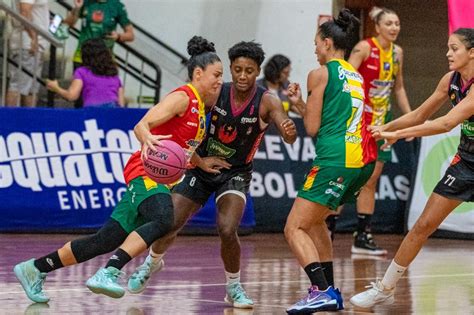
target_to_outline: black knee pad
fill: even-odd
[[[93,235],[75,240],[71,242],[71,249],[77,262],[80,263],[88,260],[103,254],[108,253],[118,248],[124,241],[127,238],[128,234],[121,226],[118,222],[113,219],[109,219],[100,230]]]
[[[138,211],[149,221],[135,230],[142,238],[146,243],[148,247],[157,239],[167,234],[172,230],[174,222],[174,210],[170,194],[156,194],[145,199],[140,205]]]

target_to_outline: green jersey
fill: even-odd
[[[363,117],[364,101],[363,78],[349,63],[341,59],[333,59],[326,64],[328,71],[328,82],[324,92],[321,119],[321,125],[317,137],[315,145],[316,150],[315,165],[326,166],[333,166],[351,168],[360,168],[369,163],[375,160],[376,149],[374,140],[366,129]]]
[[[103,38],[110,49],[112,49],[114,44],[114,40],[105,38],[112,32],[115,31],[118,24],[123,28],[131,23],[128,18],[127,12],[124,5],[118,0],[85,0],[83,5],[79,13],[82,22],[78,45],[74,57],[73,62],[82,63],[81,52],[81,46],[84,41],[94,38]]]

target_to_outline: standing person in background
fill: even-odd
[[[372,173],[376,156],[376,144],[366,127],[366,122],[363,118],[364,102],[363,79],[350,63],[343,59],[346,51],[351,49],[350,38],[353,29],[359,22],[347,9],[342,9],[337,19],[331,20],[320,25],[315,38],[315,50],[320,67],[309,72],[307,82],[308,96],[306,105],[301,98],[301,92],[298,84],[291,84],[289,88],[290,98],[299,95],[298,105],[305,109],[303,117],[305,129],[308,135],[313,137],[317,154],[289,214],[284,232],[287,241],[293,253],[306,273],[311,283],[307,296],[287,309],[288,314],[306,314],[319,311],[336,311],[344,308],[341,293],[334,286],[332,243],[325,220],[340,205],[346,202],[354,202],[361,188],[367,181]]]
[[[152,150],[163,139],[171,139],[183,147],[189,160],[193,155],[195,150],[205,136],[205,125],[206,113],[213,105],[222,85],[222,64],[215,51],[214,45],[201,37],[195,36],[188,42],[188,52],[191,56],[188,63],[188,75],[190,83],[177,88],[149,110],[133,129],[142,146],[140,151],[135,152],[128,161],[124,169],[124,176],[127,188],[122,198],[113,211],[109,219],[95,234],[77,239],[67,243],[61,248],[42,257],[22,262],[14,266],[14,273],[28,296],[34,302],[47,303],[49,298],[43,291],[43,284],[48,273],[63,267],[81,263],[98,256],[116,250],[105,267],[100,269],[95,275],[86,282],[87,287],[95,293],[100,293],[116,298],[122,297],[126,292],[118,282],[123,273],[121,269],[134,257],[140,254],[158,238],[169,232],[173,226],[174,214],[170,191],[171,185],[158,184],[146,176],[142,161],[148,149]]]
[[[104,39],[108,48],[112,51],[115,42],[129,42],[134,40],[134,32],[133,27],[130,21],[124,4],[119,0],[74,0],[74,6],[64,21],[64,23],[72,27],[74,26],[78,19],[82,19],[81,28],[77,47],[73,59],[75,69],[82,65],[82,55],[81,53],[82,45],[86,40],[94,38],[100,38]],[[82,107],[82,103],[79,99],[75,104],[76,109]],[[116,31],[117,25],[121,26],[123,30],[122,34]]]
[[[395,95],[401,112],[405,114],[411,111],[404,85],[403,76],[403,49],[395,43],[400,31],[400,20],[394,11],[384,8],[374,7],[370,13],[370,17],[374,20],[377,36],[360,41],[352,50],[349,61],[358,72],[364,77],[365,99],[365,117],[367,125],[380,126],[392,120],[391,97],[392,91]],[[370,227],[371,219],[375,209],[375,195],[377,184],[385,163],[391,161],[392,154],[390,145],[382,150],[383,141],[377,141],[378,149],[378,155],[373,174],[362,189],[357,200],[357,208],[358,222],[357,229],[354,233],[354,242],[350,252],[354,254],[385,255],[387,251],[377,246],[372,236]],[[333,233],[337,216],[329,218],[329,224]]]
[[[19,65],[17,66],[10,65],[9,70],[9,84],[7,92],[6,101],[6,106],[17,106],[18,104],[30,107],[36,106],[37,102],[36,96],[39,90],[39,83],[19,68],[20,64],[22,68],[35,75],[40,78],[43,66],[43,54],[49,47],[49,42],[30,28],[23,29],[21,25],[16,25],[10,39],[10,46],[11,58]],[[47,32],[50,20],[49,13],[48,0],[14,0],[20,14],[29,21]]]
[[[415,110],[385,125],[371,127],[373,135],[378,138],[386,139],[388,144],[392,144],[399,139],[426,136],[445,133],[462,123],[460,144],[457,153],[454,157],[441,180],[437,184],[429,198],[421,215],[403,240],[395,256],[382,279],[372,283],[369,289],[350,298],[351,303],[360,307],[369,308],[377,304],[389,304],[394,302],[394,295],[395,287],[405,271],[415,258],[428,238],[451,212],[462,203],[474,201],[474,93],[470,90],[474,81],[474,28],[462,28],[455,31],[448,39],[448,51],[446,55],[448,59],[450,72],[444,75],[433,93],[424,103]],[[448,114],[432,121],[425,122],[449,100],[453,107]]]
[[[221,242],[221,257],[223,261],[226,281],[226,295],[224,300],[236,308],[253,308],[254,302],[247,294],[240,281],[241,251],[238,229],[244,212],[252,176],[254,155],[269,125],[273,124],[285,142],[291,144],[295,142],[297,136],[295,124],[286,114],[277,98],[255,83],[260,71],[260,67],[264,59],[264,53],[260,44],[253,42],[239,42],[228,50],[232,82],[224,83],[218,100],[210,115],[210,123],[206,137],[196,152],[200,158],[195,168],[187,171],[184,180],[173,189],[173,204],[175,208],[175,223],[171,232],[154,243],[146,260],[129,278],[128,287],[130,292],[139,293],[143,291],[152,273],[160,271],[164,264],[163,257],[176,238],[178,233],[190,218],[194,214],[204,205],[213,192],[217,209],[217,227]],[[217,175],[207,171],[209,163],[222,160],[229,167],[221,168]]]
[[[82,66],[78,68],[74,71],[73,81],[67,90],[60,87],[57,80],[47,82],[48,89],[58,94],[69,101],[75,101],[82,95],[84,107],[108,107],[115,108],[124,106],[124,96],[122,84],[118,74],[117,66],[114,61],[111,52],[107,47],[103,39],[98,38],[88,40],[82,44]]]
[[[291,63],[290,59],[285,56],[280,54],[276,54],[268,60],[263,68],[264,77],[258,80],[257,79],[257,84],[267,89],[271,93],[277,97],[281,102],[285,111],[287,112],[291,111],[301,115],[301,114],[296,106],[292,105],[288,97],[288,92],[289,78],[291,70]]]

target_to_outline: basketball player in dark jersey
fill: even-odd
[[[221,254],[224,264],[227,283],[225,301],[238,308],[253,308],[253,302],[246,294],[240,283],[240,245],[237,232],[244,210],[252,175],[252,160],[267,127],[271,123],[275,124],[285,142],[292,144],[297,138],[295,123],[288,117],[280,103],[275,97],[256,84],[256,79],[260,72],[260,67],[264,59],[264,52],[259,44],[252,42],[240,42],[232,47],[228,52],[231,64],[232,82],[223,85],[219,98],[210,115],[210,122],[206,137],[197,150],[196,168],[188,170],[183,181],[173,189],[173,202],[175,210],[175,230],[154,243],[146,260],[129,279],[128,288],[133,293],[138,293],[144,290],[151,273],[161,269],[163,265],[162,257],[188,219],[202,207],[212,193],[215,193],[217,209],[217,223],[219,235],[221,239]],[[209,168],[218,170],[219,174],[209,174]],[[226,165],[217,163],[218,158],[226,161]]]
[[[474,80],[474,28],[462,28],[457,30],[449,37],[447,55],[450,72],[443,76],[433,94],[417,109],[388,124],[377,127],[370,127],[374,136],[381,139],[387,139],[388,144],[392,144],[398,139],[431,135],[445,133],[461,123],[461,138],[457,153],[453,159],[445,174],[435,187],[421,215],[404,239],[386,272],[383,279],[372,283],[371,288],[352,297],[351,303],[360,307],[368,308],[378,304],[388,304],[393,303],[396,284],[410,264],[414,259],[427,239],[450,213],[463,202],[474,202],[474,92],[470,91]],[[440,108],[449,98],[453,107],[448,114],[432,121],[424,122]]]

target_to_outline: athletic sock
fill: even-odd
[[[47,273],[60,268],[64,266],[63,265],[59,257],[59,255],[58,250],[47,255],[37,259],[34,262],[35,267],[41,272],[43,273]]]
[[[407,268],[399,265],[393,260],[392,261],[387,270],[381,282],[383,286],[387,289],[393,289],[396,285],[399,280],[402,276]]]
[[[320,262],[314,262],[309,264],[304,268],[304,269],[310,280],[313,286],[317,286],[319,290],[326,290],[328,287],[328,283],[325,277],[322,266]]]
[[[329,262],[322,262],[321,264],[325,278],[327,281],[328,286],[330,286],[334,287],[334,281],[333,266],[333,262],[331,261]]]
[[[156,265],[161,260],[162,260],[165,254],[166,253],[160,253],[162,254],[156,253],[152,250],[152,247],[150,247],[149,252],[149,256],[151,260],[152,263]]]
[[[357,230],[358,234],[371,231],[370,230],[370,226],[372,214],[362,214],[358,213],[358,223]]]
[[[226,281],[226,285],[230,285],[231,284],[240,282],[240,271],[236,272],[237,273],[232,273],[225,271]]]
[[[110,267],[114,267],[120,270],[132,259],[130,255],[122,249],[120,247],[111,257],[108,262],[105,268]]]

